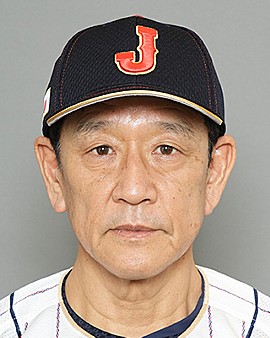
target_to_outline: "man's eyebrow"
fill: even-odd
[[[81,134],[86,134],[94,132],[107,127],[112,124],[108,121],[96,121],[86,120],[88,121],[82,120],[81,123],[80,121],[76,127],[75,132],[77,136]]]
[[[163,122],[161,121],[157,123],[159,127],[166,130],[167,131],[172,132],[176,134],[183,134],[188,137],[190,138],[195,136],[195,134],[191,127],[185,123],[171,122]]]

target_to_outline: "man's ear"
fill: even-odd
[[[229,177],[235,162],[236,156],[236,148],[234,139],[230,135],[225,135],[220,137],[214,147],[212,154],[212,160],[209,167],[208,171],[207,184],[206,194],[205,215],[211,214],[213,210],[217,205],[224,190]]]
[[[62,175],[61,171],[59,168],[55,153],[50,141],[47,137],[41,136],[35,140],[34,148],[37,160],[44,180],[49,198],[51,203],[53,207],[56,212],[62,212],[66,211],[66,205],[63,194]]]

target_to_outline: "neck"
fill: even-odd
[[[126,337],[140,337],[172,324],[186,317],[194,310],[201,292],[201,278],[195,266],[192,253],[192,249],[188,250],[182,257],[157,276],[142,280],[133,280],[119,279],[117,276],[113,275],[88,256],[86,261],[83,257],[83,249],[79,247],[79,254],[73,269],[67,281],[66,292],[69,303],[73,310],[88,322],[102,330]],[[153,317],[155,320],[153,324]]]

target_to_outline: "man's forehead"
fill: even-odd
[[[188,107],[172,101],[164,99],[145,97],[135,98],[137,97],[128,97],[109,100],[104,102],[85,107],[71,114],[66,119],[65,125],[75,134],[82,134],[94,132],[101,130],[108,129],[111,127],[116,128],[120,125],[124,126],[129,126],[133,128],[140,125],[151,127],[156,127],[174,133],[184,133],[189,136],[193,136],[197,126],[200,128],[204,123],[201,114]]]

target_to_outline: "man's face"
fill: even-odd
[[[140,279],[154,277],[180,259],[184,259],[185,254],[190,248],[200,228],[207,209],[206,200],[208,173],[208,134],[202,118],[199,114],[170,101],[150,98],[126,98],[113,100],[91,106],[69,116],[64,124],[61,136],[61,158],[62,170],[60,183],[64,202],[81,249],[87,258],[95,261],[116,276],[127,279]]]

